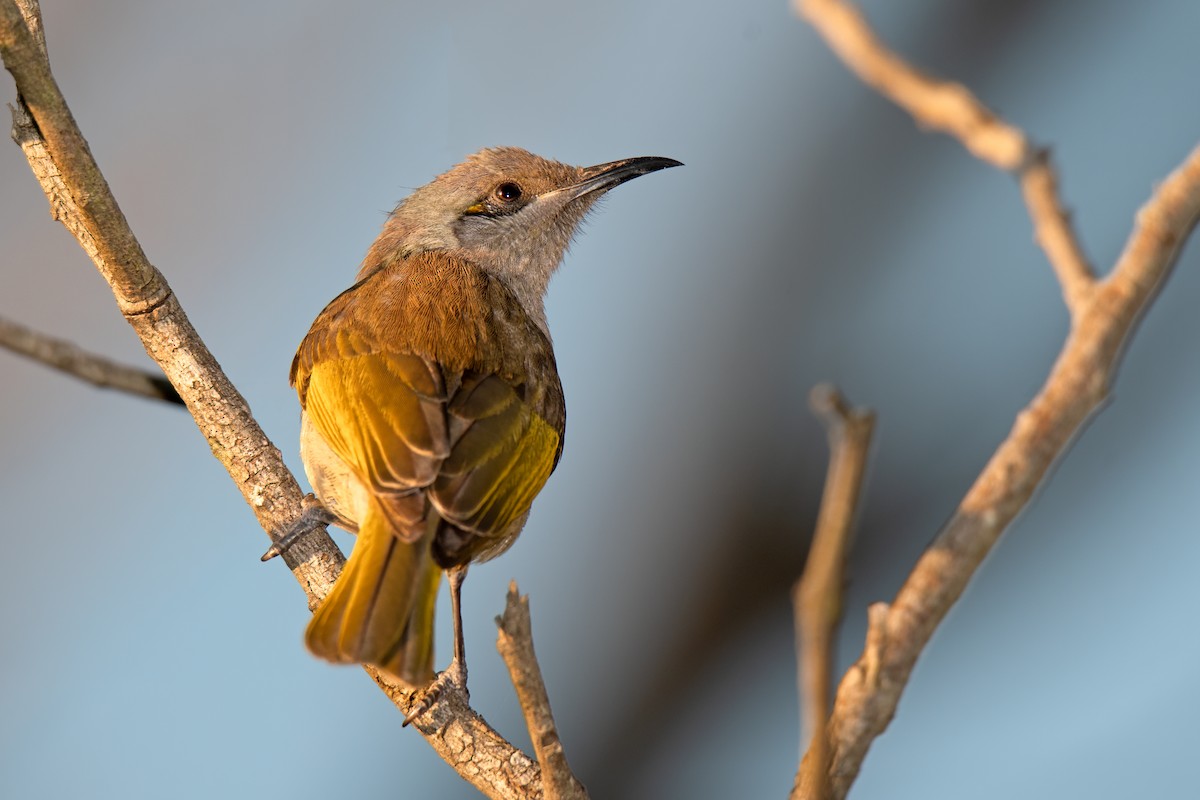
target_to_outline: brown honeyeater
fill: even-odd
[[[357,534],[357,543],[333,589],[314,614],[305,637],[311,652],[332,662],[371,664],[412,687],[426,686],[433,677],[433,616],[441,572],[450,571],[457,646],[452,666],[465,682],[457,593],[467,564],[497,556],[512,544],[562,452],[566,412],[542,299],[583,216],[606,191],[635,177],[680,163],[669,158],[639,157],[582,168],[544,159],[516,147],[480,151],[401,201],[365,257],[355,283],[320,312],[294,358],[290,377],[302,407],[301,456],[324,519]]]

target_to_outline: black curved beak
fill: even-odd
[[[604,192],[621,184],[640,176],[663,169],[682,166],[682,162],[670,158],[642,156],[615,161],[584,168],[582,171],[583,179],[570,189],[573,198],[597,192]]]

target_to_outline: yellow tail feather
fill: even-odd
[[[374,505],[361,524],[356,545],[333,589],[316,611],[306,631],[306,644],[313,655],[338,663],[367,663],[414,687],[425,686],[433,677],[433,618],[441,572],[432,559],[429,536],[425,536],[412,543],[404,543],[395,535],[381,510]]]

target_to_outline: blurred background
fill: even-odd
[[[316,313],[345,286],[395,201],[481,146],[512,144],[580,165],[637,155],[674,156],[688,165],[620,187],[593,216],[552,287],[547,305],[569,409],[566,451],[517,545],[501,559],[473,569],[464,594],[473,701],[499,731],[528,746],[519,710],[492,642],[509,579],[531,596],[536,643],[570,761],[595,798],[786,797],[800,750],[789,586],[801,569],[828,456],[822,431],[805,406],[810,386],[831,379],[880,418],[866,501],[850,568],[838,673],[860,653],[867,603],[890,598],[1049,370],[1068,326],[1057,285],[1033,238],[1016,185],[941,136],[930,136],[852,77],[784,2],[364,2],[155,3],[148,0],[45,0],[45,26],[56,75],[133,228],[267,431],[297,472],[298,404],[286,381],[291,355]],[[304,597],[281,562],[258,563],[267,539],[186,414],[176,408],[102,391],[0,351],[0,502],[5,522],[0,614],[0,797],[475,797],[358,670],[319,664],[303,651]],[[1200,435],[1200,249],[1192,242],[1128,351],[1113,397],[987,561],[924,655],[889,731],[872,746],[854,798],[1173,797],[1195,783],[1197,506]],[[1192,2],[870,1],[864,8],[886,41],[925,68],[968,84],[992,107],[1055,151],[1065,197],[1091,258],[1107,269],[1150,191],[1200,140],[1195,84],[1200,6]],[[93,267],[48,210],[18,147],[0,146],[0,314],[129,363],[150,364]],[[442,598],[439,663],[448,661],[450,624]]]

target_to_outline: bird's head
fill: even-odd
[[[398,205],[364,263],[360,278],[393,259],[431,250],[446,250],[476,264],[506,283],[530,313],[540,317],[542,300],[549,280],[561,261],[578,226],[598,198],[613,187],[649,172],[682,165],[673,159],[657,157],[636,157],[588,167],[577,167],[546,159],[515,147],[483,149],[415,191]]]

